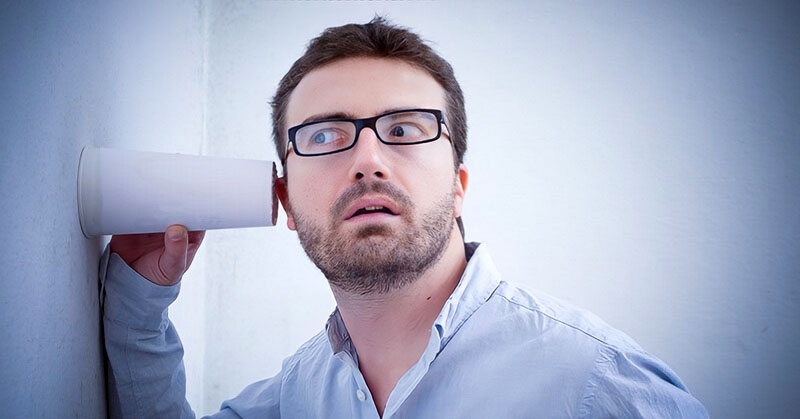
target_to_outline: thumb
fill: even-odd
[[[158,261],[158,266],[161,272],[171,283],[175,283],[179,281],[186,269],[186,263],[188,244],[188,231],[183,225],[173,225],[168,228],[164,237],[164,250]]]

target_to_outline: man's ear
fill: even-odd
[[[455,181],[456,184],[454,206],[454,217],[460,217],[462,211],[463,203],[467,188],[469,175],[466,167],[462,162],[459,166],[457,175]]]
[[[275,187],[276,193],[280,201],[283,208],[287,215],[287,227],[291,230],[296,230],[296,226],[292,215],[290,202],[288,196],[288,191],[285,177],[281,177],[276,179]]]

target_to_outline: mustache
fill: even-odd
[[[333,220],[338,221],[344,218],[345,212],[352,202],[370,193],[379,194],[385,196],[395,202],[401,210],[409,209],[413,209],[414,205],[410,198],[396,186],[386,181],[379,181],[375,182],[359,182],[347,188],[336,200],[331,207],[330,214]]]

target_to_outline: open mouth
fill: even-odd
[[[371,206],[359,209],[349,218],[357,217],[366,214],[371,214],[380,213],[392,215],[396,215],[389,209],[385,207],[381,206]]]
[[[394,203],[387,199],[383,198],[366,198],[364,199],[360,199],[353,203],[347,212],[350,215],[345,218],[345,220],[357,220],[375,219],[389,217],[393,217],[399,215],[399,211]]]

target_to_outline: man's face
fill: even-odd
[[[382,144],[371,129],[365,127],[360,133],[356,145],[349,150],[325,156],[301,157],[290,151],[287,158],[287,190],[278,189],[288,215],[288,227],[297,231],[304,249],[333,284],[346,291],[364,294],[390,291],[411,282],[440,257],[451,240],[461,238],[454,226],[454,218],[460,214],[467,176],[464,166],[455,174],[452,147],[444,126],[442,137],[430,143],[398,146]],[[440,85],[427,73],[399,60],[372,58],[350,58],[333,62],[306,74],[291,95],[287,109],[287,127],[308,121],[334,117],[366,118],[396,109],[427,108],[445,110],[445,94]],[[385,206],[393,213],[380,212],[353,216],[353,211],[365,207]]]

